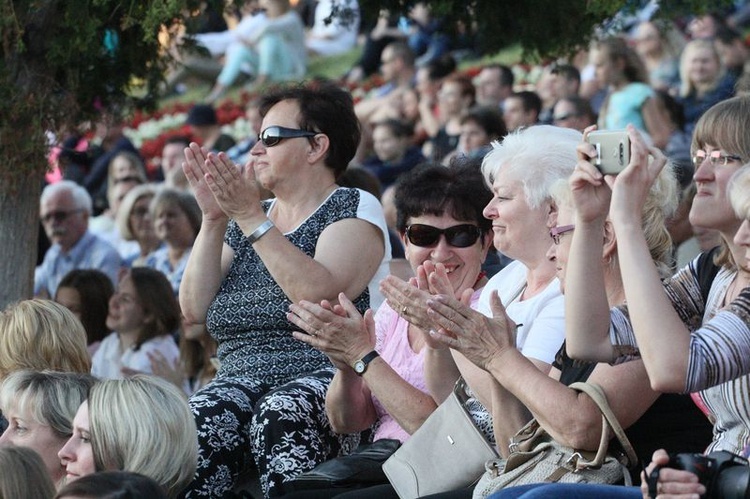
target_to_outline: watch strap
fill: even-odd
[[[369,364],[371,362],[376,358],[379,357],[379,353],[375,350],[373,350],[360,359],[355,363],[355,367],[357,364],[361,365],[361,370],[355,370],[356,373],[361,376],[366,371]]]

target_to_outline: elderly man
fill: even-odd
[[[53,246],[47,251],[42,264],[35,269],[34,295],[42,297],[54,297],[58,284],[69,271],[76,269],[97,269],[107,274],[115,284],[121,265],[121,257],[114,247],[99,237],[88,231],[88,223],[92,210],[92,201],[86,189],[71,181],[64,180],[47,186],[42,193],[40,204],[40,216],[46,233]]]

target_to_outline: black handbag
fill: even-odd
[[[363,487],[388,483],[388,480],[382,469],[382,465],[401,445],[400,441],[393,439],[381,439],[372,443],[360,445],[350,454],[329,460],[298,476],[286,484],[291,491],[359,486]]]

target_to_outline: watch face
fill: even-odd
[[[353,368],[356,374],[361,374],[365,371],[366,367],[366,364],[361,360],[357,360],[354,364]]]

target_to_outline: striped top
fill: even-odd
[[[722,268],[713,281],[706,304],[701,296],[696,259],[665,282],[665,290],[679,316],[691,331],[688,374],[685,388],[685,392],[697,392],[707,408],[714,423],[714,437],[706,452],[725,450],[747,456],[745,449],[750,441],[750,358],[750,288],[745,288],[732,303],[723,306],[729,286],[736,275],[736,271]],[[627,348],[637,344],[627,316],[627,308],[612,309],[611,338],[614,345],[620,345],[623,355],[617,362],[633,359],[638,349]]]

